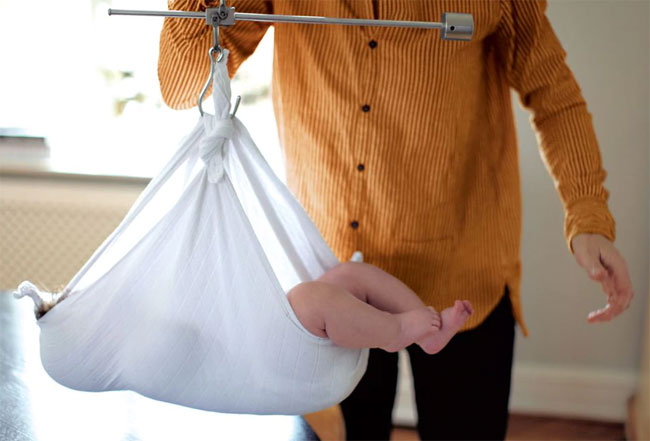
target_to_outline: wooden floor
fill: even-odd
[[[558,418],[510,414],[506,440],[519,441],[559,440],[566,441],[571,440],[590,441],[613,440],[624,440],[624,424]],[[419,440],[416,430],[397,428],[393,432],[391,440],[398,441],[404,441]]]

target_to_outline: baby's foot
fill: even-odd
[[[433,308],[429,307],[420,308],[402,313],[395,314],[400,326],[399,333],[396,339],[389,345],[383,348],[389,352],[396,352],[418,341],[433,331],[439,330],[441,326],[441,317]]]
[[[442,320],[442,325],[440,329],[431,332],[423,338],[417,340],[417,344],[428,354],[434,354],[442,350],[463,325],[469,316],[474,312],[470,302],[466,300],[456,300],[453,307],[445,309],[441,312]]]

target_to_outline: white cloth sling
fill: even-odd
[[[301,325],[286,298],[286,292],[300,282],[312,280],[339,263],[304,210],[269,167],[240,120],[230,117],[231,90],[226,65],[228,53],[225,49],[222,61],[214,64],[213,100],[216,116],[205,113],[158,176],[151,181],[113,233],[102,244],[63,291],[65,298],[39,320],[42,364],[51,377],[67,387],[85,391],[132,390],[150,398],[205,410],[234,413],[277,414],[303,414],[325,408],[342,400],[354,389],[366,369],[368,349],[356,350],[335,346],[330,340],[312,335]],[[36,289],[28,282],[23,282],[16,293],[18,297]]]

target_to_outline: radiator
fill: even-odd
[[[0,175],[0,290],[14,290],[22,280],[30,280],[40,288],[49,291],[59,291],[67,284],[100,244],[116,227],[147,183],[144,179],[101,178],[80,176],[64,178],[53,175],[15,176]]]

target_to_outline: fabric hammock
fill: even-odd
[[[339,263],[306,212],[269,167],[242,122],[230,115],[231,90],[226,64],[229,51],[225,50],[221,62],[213,63],[213,96],[215,115],[205,113],[158,176],[150,182],[113,233],[101,245],[63,291],[64,299],[39,319],[42,364],[49,375],[63,386],[85,391],[132,390],[150,398],[205,410],[233,413],[276,414],[303,414],[326,408],[344,399],[355,387],[366,369],[368,350],[345,349],[308,332],[298,320],[286,298],[286,292],[300,282],[312,280]],[[36,289],[31,283],[23,282],[16,293],[18,297]]]

